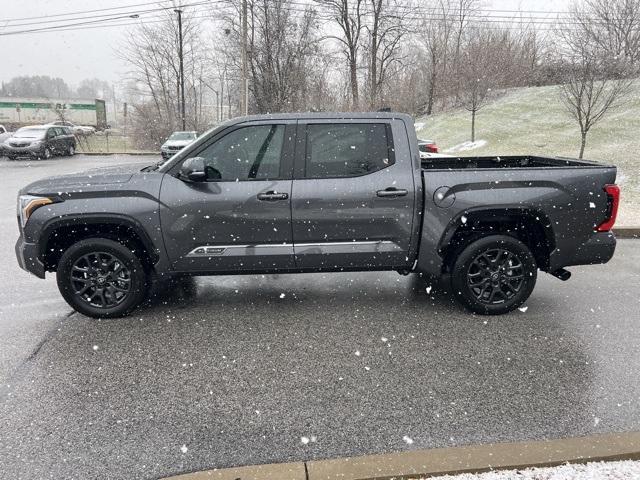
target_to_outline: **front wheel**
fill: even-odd
[[[530,295],[535,285],[537,276],[537,267],[535,259],[529,248],[516,238],[504,235],[490,235],[475,241],[466,247],[455,260],[451,274],[451,282],[454,295],[465,306],[472,311],[480,314],[495,315],[507,313],[522,305]]]
[[[77,311],[85,315],[96,318],[108,318],[124,316],[130,312],[142,302],[146,295],[148,282],[146,273],[139,258],[132,253],[130,249],[117,242],[102,238],[91,238],[77,242],[65,251],[59,262],[57,270],[57,284],[62,295],[69,305]]]
[[[52,158],[53,155],[51,149],[48,147],[44,147],[44,148],[41,154],[38,155],[38,158],[47,160]]]

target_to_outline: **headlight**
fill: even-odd
[[[42,140],[38,140],[31,142],[30,146],[38,146],[42,144]]]
[[[33,212],[38,208],[42,206],[54,203],[52,199],[45,197],[36,196],[28,195],[21,195],[18,199],[18,215],[20,220],[20,224],[22,228],[24,228],[28,220]]]

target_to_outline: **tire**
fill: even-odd
[[[451,273],[451,284],[455,297],[468,309],[475,313],[487,315],[497,315],[509,312],[519,307],[528,299],[534,288],[537,276],[537,267],[535,259],[529,248],[519,240],[513,237],[504,235],[491,235],[472,242],[455,259]]]
[[[140,260],[130,249],[118,242],[102,238],[90,238],[78,242],[67,249],[59,261],[57,271],[57,283],[60,292],[69,305],[83,315],[96,318],[111,318],[125,316],[138,306],[146,297],[148,282],[147,275]]]
[[[41,153],[36,157],[39,159],[43,159],[47,160],[52,158],[52,152],[50,148],[49,147],[45,147]]]

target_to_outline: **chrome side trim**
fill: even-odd
[[[283,254],[281,253],[293,254],[293,244],[287,243],[283,243],[281,244],[230,245],[208,245],[196,247],[185,256],[190,257],[216,257],[228,255],[237,255],[242,254],[238,251],[244,250],[243,255],[250,255],[252,250],[258,248],[262,249],[267,248],[274,250],[273,254]],[[278,252],[285,249],[285,252]]]
[[[391,241],[356,241],[352,242],[333,242],[311,243],[300,243],[296,244],[288,243],[275,244],[215,245],[207,245],[196,247],[185,256],[190,257],[213,257],[247,255],[258,255],[253,249],[271,249],[271,252],[259,252],[260,255],[277,255],[303,253],[298,250],[315,249],[323,249],[321,253],[344,253],[345,249],[352,250],[357,250],[362,253],[380,251],[384,251],[388,252],[402,250],[399,246]]]

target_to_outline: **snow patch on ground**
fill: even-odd
[[[477,474],[448,475],[430,478],[429,480],[615,480],[635,480],[640,478],[640,461],[619,461],[617,462],[594,462],[583,465],[579,464],[545,468],[535,468],[489,472]]]
[[[425,122],[415,122],[414,125],[415,130],[418,131],[422,129],[425,125]]]
[[[467,141],[444,150],[445,152],[452,153],[466,151],[475,149],[483,147],[487,144],[487,140],[477,140],[473,142]]]

